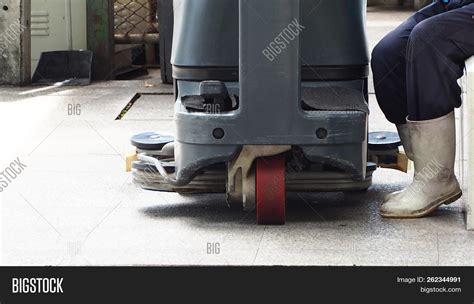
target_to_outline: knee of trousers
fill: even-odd
[[[405,53],[404,50],[400,49],[399,45],[396,41],[392,41],[392,39],[388,39],[384,38],[375,47],[372,52],[371,60],[371,64],[374,75],[375,78],[379,77],[383,77],[389,73],[392,68],[396,66],[401,57]]]
[[[434,24],[429,20],[425,20],[414,27],[409,37],[408,44],[408,50],[407,59],[409,62],[419,57],[425,58],[424,54],[427,54],[427,52],[433,52],[436,47],[435,44],[436,40],[439,39],[439,35],[437,31],[438,24]]]

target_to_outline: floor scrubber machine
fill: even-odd
[[[138,160],[133,163],[133,181],[145,189],[183,193],[226,193],[228,204],[248,210],[256,209],[258,224],[284,224],[286,192],[363,191],[370,187],[376,165],[368,161],[368,105],[367,80],[369,72],[369,59],[365,28],[366,0],[174,0],[175,18],[172,61],[175,86],[175,113],[176,133],[174,137],[153,132],[135,135],[131,143],[137,148]],[[399,139],[390,142],[397,150]]]

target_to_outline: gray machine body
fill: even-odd
[[[175,120],[176,124],[176,170],[178,179],[188,178],[204,167],[217,163],[229,161],[236,157],[244,145],[290,145],[301,148],[306,158],[311,161],[331,165],[352,173],[355,179],[365,179],[367,157],[368,106],[366,90],[369,60],[365,30],[366,0],[174,0],[175,21],[172,62],[176,88]],[[184,97],[200,95],[200,83],[207,80],[219,80],[224,82],[230,95],[238,96],[238,108],[224,112],[190,112],[183,104]],[[270,60],[263,53],[282,33],[294,21],[303,26],[300,34],[286,40],[279,53]],[[302,98],[313,107],[309,110],[303,108]],[[215,130],[220,130],[222,136],[215,136]]]

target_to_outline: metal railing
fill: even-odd
[[[157,16],[157,4],[156,0],[114,0],[114,13],[115,35],[115,42],[118,44],[138,44],[142,43],[149,44],[157,44],[159,41],[159,26]]]

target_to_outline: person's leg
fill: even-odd
[[[463,74],[465,61],[474,54],[474,3],[461,8],[450,11],[428,19],[418,24],[413,30],[408,42],[407,63],[407,91],[409,119],[414,121],[435,119],[446,115],[461,105],[461,89],[458,84],[458,80]]]
[[[415,27],[409,39],[407,60],[408,102],[409,115],[408,124],[415,167],[415,174],[413,183],[405,190],[389,199],[381,208],[381,214],[386,217],[409,218],[424,216],[432,212],[442,205],[451,203],[457,200],[462,194],[459,184],[454,174],[455,152],[455,127],[454,108],[461,103],[461,91],[456,80],[462,76],[465,60],[474,54],[474,4],[468,6],[439,15],[422,22]]]
[[[382,110],[390,122],[398,125],[402,125],[406,123],[406,117],[408,113],[407,104],[406,67],[406,61],[407,45],[409,37],[414,27],[419,23],[431,17],[444,12],[445,10],[444,6],[439,3],[435,3],[417,12],[397,28],[382,39],[373,50],[371,63],[377,100]]]

